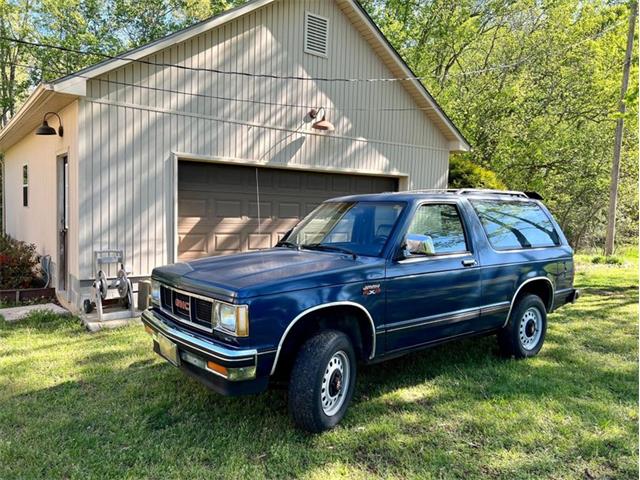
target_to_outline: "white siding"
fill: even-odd
[[[415,109],[416,105],[400,82],[345,83],[252,78],[133,63],[88,83],[87,98],[80,101],[81,120],[80,253],[80,278],[90,278],[92,252],[97,249],[124,248],[134,275],[148,275],[153,267],[171,260],[173,189],[173,152],[286,165],[349,169],[365,172],[408,173],[410,188],[446,188],[448,167],[449,143],[422,111],[363,111],[358,109],[404,108]],[[238,71],[311,77],[388,77],[393,76],[332,0],[283,0],[148,57],[149,62]],[[328,59],[304,53],[304,15],[306,10],[328,18],[330,35]],[[327,106],[327,118],[337,127],[333,134],[318,134],[302,121],[311,106]],[[297,105],[287,107],[209,98],[213,96]],[[134,83],[136,87],[104,82]],[[171,93],[153,88],[185,92]]]
[[[73,289],[79,272],[78,258],[75,254],[78,250],[78,192],[76,185],[81,184],[78,180],[78,104],[74,102],[59,111],[64,127],[64,136],[35,136],[35,129],[5,152],[6,219],[7,233],[13,237],[26,242],[35,244],[40,255],[50,255],[53,263],[52,268],[53,277],[51,285],[58,286],[59,245],[58,204],[58,155],[67,154],[69,165],[69,193],[68,268],[71,289]],[[28,164],[29,201],[27,207],[23,207],[22,186],[22,166]],[[54,128],[58,128],[58,122],[55,117],[49,121]],[[76,293],[67,292],[69,296]]]

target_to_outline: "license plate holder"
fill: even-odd
[[[159,348],[160,355],[172,364],[176,366],[180,366],[180,358],[178,349],[176,344],[163,335],[158,333],[157,336],[157,340]]]

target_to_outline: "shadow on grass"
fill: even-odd
[[[343,465],[363,476],[396,476],[484,477],[539,477],[563,471],[565,476],[583,476],[585,464],[598,466],[600,475],[627,477],[634,462],[634,433],[637,438],[637,419],[628,413],[637,405],[637,363],[612,363],[599,348],[593,349],[563,329],[581,327],[582,316],[605,317],[614,309],[629,306],[628,288],[613,296],[590,290],[584,301],[551,316],[548,341],[539,358],[523,361],[498,359],[494,337],[465,340],[361,369],[354,403],[340,428],[317,437],[296,431],[286,416],[286,392],[272,391],[257,397],[225,398],[212,393],[157,358],[148,350],[141,351],[141,341],[132,330],[113,334],[135,342],[110,343],[110,334],[76,336],[77,325],[70,320],[36,322],[0,327],[0,333],[28,329],[30,334],[60,333],[78,349],[87,349],[74,364],[72,380],[47,388],[22,393],[8,399],[0,410],[0,437],[10,431],[14,442],[0,447],[0,461],[9,467],[22,464],[21,476],[78,477],[93,476],[251,478],[258,476],[290,478],[317,474]],[[624,350],[636,348],[627,338],[610,337],[611,331],[597,329],[593,334]],[[38,449],[23,449],[23,445],[39,445]]]

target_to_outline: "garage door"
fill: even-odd
[[[212,255],[222,255],[271,247],[302,218],[320,203],[329,198],[346,195],[397,190],[397,179],[393,178],[296,171],[267,168],[258,168],[261,225],[258,229],[258,205],[256,195],[256,168],[252,167],[198,162],[180,161],[178,165],[178,254],[180,261]]]

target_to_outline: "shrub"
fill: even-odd
[[[592,263],[595,264],[621,265],[622,265],[623,261],[619,257],[615,256],[605,256],[599,255],[592,258]]]
[[[500,181],[494,172],[486,168],[480,166],[467,159],[457,156],[450,158],[449,171],[449,188],[474,188],[495,189],[506,190],[505,184]]]
[[[0,289],[10,289],[25,288],[29,287],[34,279],[38,262],[35,245],[16,240],[6,235],[0,235]]]

